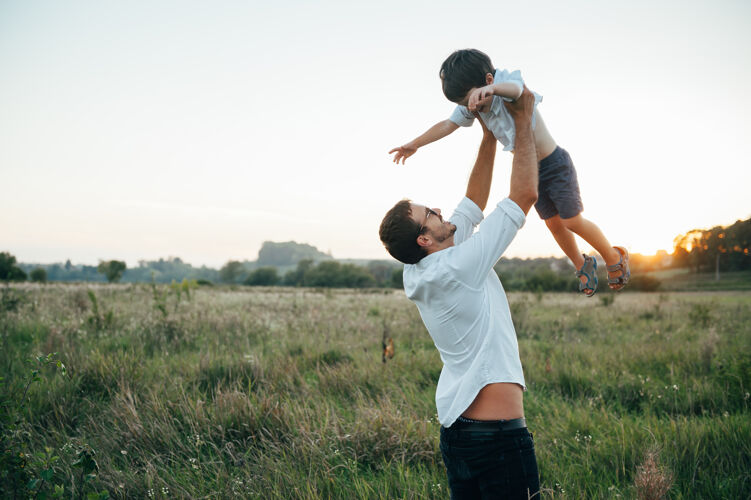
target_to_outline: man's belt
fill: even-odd
[[[477,431],[481,432],[502,431],[508,431],[526,428],[526,421],[524,417],[508,420],[484,421],[473,420],[460,417],[451,427],[461,431]]]

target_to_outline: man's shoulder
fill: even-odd
[[[457,251],[462,243],[458,243],[449,247],[431,254],[422,260],[429,259],[428,261],[412,265],[405,265],[403,275],[405,286],[409,282],[417,286],[443,284],[458,280],[456,261],[460,258]]]
[[[441,282],[449,279],[452,272],[450,263],[453,252],[456,246],[452,246],[433,253],[425,257],[418,264],[408,264],[404,266],[403,276],[405,285],[409,282],[415,285],[427,284]]]

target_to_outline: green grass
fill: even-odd
[[[671,291],[728,291],[732,290],[743,291],[751,290],[751,271],[741,271],[721,272],[719,281],[714,273],[695,273],[688,269],[680,269],[671,269],[654,272],[650,274],[661,281],[660,290]]]
[[[400,292],[296,289],[200,288],[190,300],[167,297],[167,318],[156,308],[150,287],[139,285],[25,285],[19,310],[0,315],[2,391],[22,380],[28,370],[20,360],[39,353],[58,352],[69,373],[65,378],[43,369],[42,380],[31,388],[24,423],[29,450],[55,449],[62,457],[55,467],[70,493],[81,491],[68,450],[85,442],[95,450],[99,471],[92,486],[115,497],[243,498],[448,498],[446,478],[439,451],[434,396],[441,361],[413,305]],[[751,498],[751,294],[742,292],[702,293],[618,294],[610,306],[572,294],[509,294],[528,386],[525,402],[528,425],[534,433],[545,498],[635,498],[637,472],[648,450],[659,450],[660,468],[675,477],[669,498]],[[381,363],[381,341],[385,328],[396,343],[396,356],[386,364]],[[97,295],[99,321],[93,315],[87,288]]]

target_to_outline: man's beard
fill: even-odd
[[[446,240],[454,235],[457,229],[455,224],[451,224],[449,230],[444,226],[442,227],[443,231],[440,234],[434,231],[431,231],[433,237],[438,243],[442,243]]]

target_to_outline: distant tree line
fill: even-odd
[[[112,282],[149,282],[153,280],[157,283],[170,283],[174,281],[180,282],[184,279],[202,281],[219,282],[219,271],[215,269],[206,267],[194,267],[176,257],[151,261],[139,261],[138,266],[128,269],[125,262],[116,260],[104,261],[95,266],[87,265],[73,265],[69,259],[63,264],[58,263],[50,264],[18,264],[19,268],[33,281],[61,281]],[[46,279],[34,279],[35,276],[39,277],[43,274]]]
[[[292,269],[283,274],[274,266],[264,266],[247,271],[239,261],[229,261],[219,272],[222,283],[240,283],[252,286],[272,286],[276,285],[310,287],[358,288],[379,287],[402,287],[402,265],[383,261],[373,261],[366,266],[362,266],[330,260],[321,261],[317,263],[310,259],[303,259]]]
[[[204,267],[196,268],[175,257],[153,261],[140,261],[138,267],[129,270],[124,262],[115,260],[102,262],[97,266],[75,266],[70,263],[41,266],[35,265],[20,265],[28,268],[28,273],[15,264],[15,258],[6,252],[0,262],[12,263],[0,270],[0,279],[7,281],[3,276],[11,276],[14,280],[25,281],[30,277],[35,281],[153,282],[160,283],[181,282],[185,280],[193,280],[200,284],[219,283],[236,285],[357,288],[379,287],[386,288],[403,288],[403,265],[394,261],[379,260],[367,261],[361,265],[328,259],[319,261],[304,259],[291,266],[259,266],[254,262],[230,260],[218,270]],[[564,291],[576,289],[576,280],[572,268],[566,259],[550,258],[526,259],[503,259],[494,268],[501,278],[505,289],[511,291]]]
[[[291,242],[276,243],[267,241],[263,244],[256,261],[229,261],[218,270],[204,266],[196,268],[176,257],[151,261],[139,261],[137,267],[128,269],[124,261],[102,261],[98,266],[73,265],[69,259],[63,264],[58,263],[43,265],[17,263],[16,257],[7,252],[0,252],[0,282],[27,281],[151,282],[166,283],[193,280],[199,283],[245,284],[251,286],[350,287],[352,288],[381,287],[402,288],[402,264],[384,260],[340,262],[310,245]],[[675,238],[675,248],[671,257],[664,253],[653,256],[632,255],[631,266],[634,276],[628,290],[656,290],[661,284],[648,271],[667,266],[692,269],[696,272],[743,271],[751,269],[751,218],[726,227],[693,230]],[[495,266],[495,271],[501,278],[505,289],[511,291],[565,291],[575,289],[577,285],[572,266],[565,258],[512,259],[502,258]]]
[[[501,279],[504,289],[511,291],[566,291],[576,289],[577,285],[573,267],[569,264],[567,259],[549,258],[524,259],[516,258],[503,258],[495,265],[494,269]]]
[[[726,227],[718,226],[707,230],[695,229],[675,238],[675,247],[673,255],[674,266],[692,268],[695,272],[728,271],[738,271],[751,269],[751,218],[743,221],[738,221],[732,225]]]

